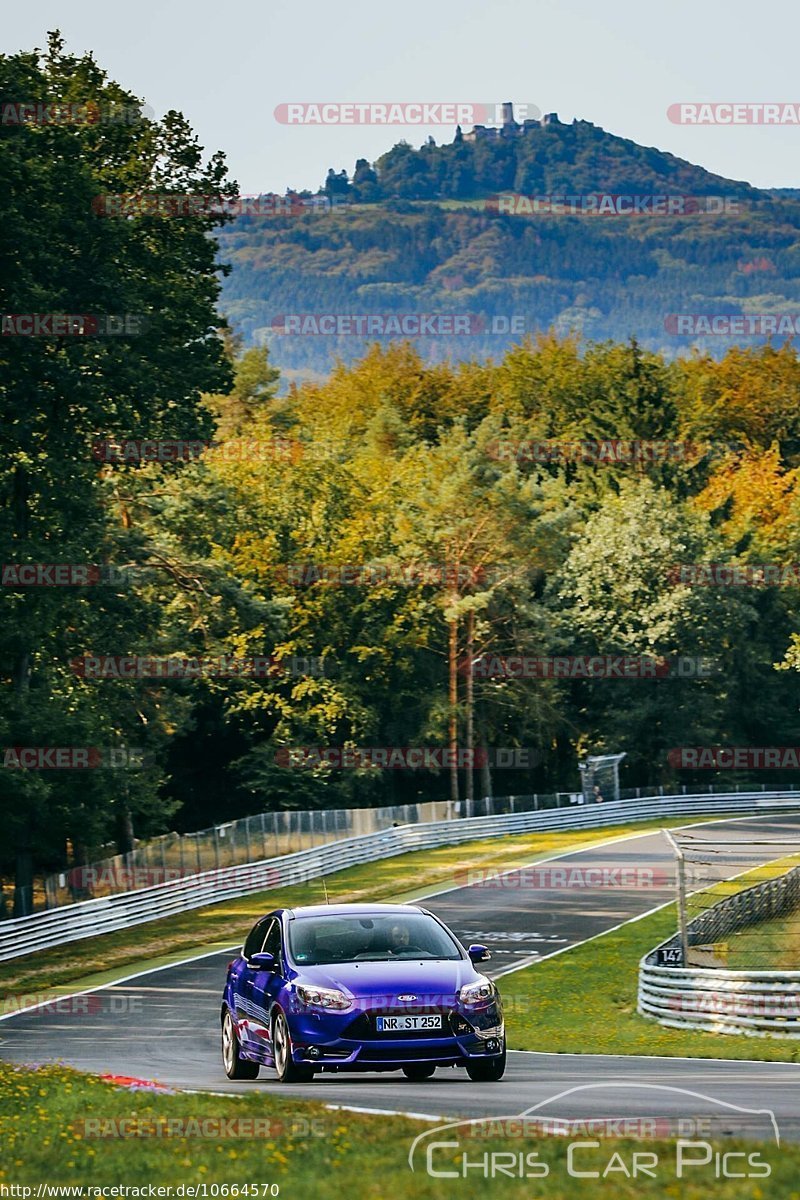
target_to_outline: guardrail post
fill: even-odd
[[[676,856],[676,863],[677,867],[676,876],[677,905],[683,964],[685,968],[689,966],[688,953],[688,934],[685,897],[685,858],[683,852],[669,831],[663,828],[662,831],[672,846]]]

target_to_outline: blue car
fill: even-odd
[[[261,1066],[274,1066],[282,1083],[307,1082],[319,1071],[400,1071],[416,1082],[432,1077],[437,1067],[464,1067],[472,1081],[499,1081],[505,1071],[506,1051],[502,1004],[496,985],[474,967],[491,956],[484,946],[472,945],[466,951],[446,926],[428,911],[415,905],[340,904],[277,910],[259,920],[248,935],[240,955],[229,964],[221,1011],[223,1064],[229,1079],[255,1079]]]

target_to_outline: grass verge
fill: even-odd
[[[561,1053],[695,1057],[800,1062],[800,1042],[763,1037],[711,1033],[667,1028],[637,1013],[638,969],[640,958],[676,931],[676,907],[671,904],[651,915],[634,921],[579,946],[501,978],[500,989],[509,1008],[509,1046],[514,1049]],[[797,864],[793,858],[762,866],[735,879],[724,881],[705,891],[705,897],[716,895],[721,899]]]
[[[757,943],[753,936],[738,935],[730,938],[726,965],[730,969],[800,970],[800,914],[796,911],[785,916],[761,923],[753,929],[752,934],[757,933]]]
[[[575,1178],[568,1166],[566,1137],[470,1137],[466,1129],[448,1130],[436,1139],[454,1143],[430,1155],[434,1170],[452,1175],[434,1177],[426,1171],[424,1152],[416,1157],[413,1175],[407,1160],[413,1138],[433,1125],[399,1116],[367,1115],[332,1110],[316,1102],[296,1102],[262,1090],[245,1096],[133,1093],[58,1066],[22,1071],[0,1063],[0,1132],[3,1148],[0,1177],[2,1195],[25,1195],[7,1188],[42,1184],[141,1188],[146,1197],[150,1186],[195,1189],[194,1196],[313,1198],[337,1200],[351,1192],[369,1200],[413,1197],[418,1200],[483,1200],[487,1193],[512,1199],[535,1196],[548,1200],[575,1200],[576,1196],[610,1200],[680,1196],[682,1200],[737,1200],[767,1196],[772,1200],[796,1197],[800,1166],[800,1147],[725,1141],[725,1151],[745,1151],[770,1167],[768,1179],[716,1179],[715,1161],[691,1169],[676,1181],[676,1145],[665,1141],[604,1140],[579,1149],[572,1170],[598,1171],[600,1179]],[[634,1151],[658,1155],[650,1176],[630,1177]],[[402,1104],[403,1083],[397,1083],[398,1104]],[[745,1160],[739,1158],[732,1169],[741,1170]],[[464,1176],[463,1155],[471,1165]]]

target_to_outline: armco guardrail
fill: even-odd
[[[448,801],[430,801],[398,806],[369,808],[271,811],[264,812],[182,835],[173,832],[138,844],[132,851],[89,863],[79,864],[46,877],[43,883],[47,909],[118,893],[123,893],[214,870],[227,869],[370,833],[376,833],[395,826],[448,819],[453,807]]]
[[[718,1032],[800,1039],[800,971],[739,970],[711,967],[674,967],[656,965],[660,949],[680,947],[680,937],[676,933],[640,960],[638,1011],[666,1026]],[[719,902],[690,922],[687,927],[689,946],[708,945],[747,927],[795,910],[800,903],[800,866],[783,875],[746,889]]]
[[[187,876],[283,856],[329,843],[402,825],[442,821],[461,815],[450,801],[434,800],[389,807],[274,811],[258,813],[201,830],[180,834],[172,832],[139,843],[129,852],[71,866],[44,878],[43,898],[46,909],[153,886]],[[478,797],[472,804],[469,817],[490,816],[573,807],[584,800],[578,792]],[[664,786],[623,789],[617,799],[636,799],[664,797]],[[708,793],[726,792],[724,787],[710,783]],[[40,899],[37,895],[30,895],[30,906]],[[737,786],[736,793],[756,790]],[[762,785],[761,792],[773,790]]]
[[[414,824],[342,840],[292,854],[227,869],[209,871],[135,891],[96,899],[0,923],[0,961],[56,946],[122,929],[255,892],[290,886],[352,866],[412,851],[483,838],[541,830],[578,830],[617,825],[640,820],[714,813],[746,815],[772,808],[800,807],[800,796],[787,791],[662,797],[628,800],[546,811],[517,813]]]

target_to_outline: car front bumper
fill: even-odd
[[[304,1013],[292,1015],[290,1023],[294,1060],[299,1063],[313,1063],[322,1068],[360,1070],[398,1069],[409,1064],[462,1065],[469,1059],[495,1057],[502,1053],[504,1042],[504,1025],[501,1012],[494,1005],[482,1010],[453,1009],[443,1014],[443,1029],[435,1031],[416,1031],[399,1035],[377,1033],[365,1014],[355,1019],[352,1014],[337,1014],[337,1030],[330,1029],[329,1014]],[[358,1022],[365,1026],[364,1032],[351,1029]]]

